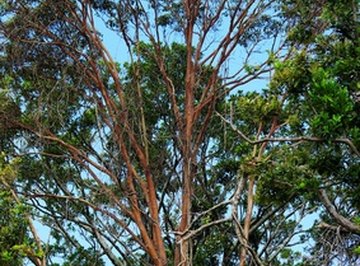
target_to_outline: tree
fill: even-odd
[[[331,72],[313,50],[315,33],[307,22],[322,23],[321,15],[332,5],[321,3],[315,9],[293,1],[69,1],[18,1],[1,3],[1,37],[3,41],[1,59],[2,85],[8,108],[0,109],[0,116],[5,137],[1,144],[9,158],[21,157],[18,176],[11,189],[32,208],[32,217],[51,228],[52,243],[42,244],[49,264],[53,255],[65,255],[65,264],[75,262],[84,265],[94,260],[100,265],[104,254],[113,265],[185,265],[209,263],[233,265],[291,264],[302,258],[290,250],[294,236],[301,233],[300,222],[315,206],[314,190],[327,202],[319,184],[326,175],[318,169],[323,164],[313,158],[322,154],[343,153],[349,146],[355,155],[347,154],[341,158],[355,163],[358,158],[356,128],[347,134],[354,117],[350,95],[337,80],[338,75]],[[130,58],[126,64],[116,63],[104,45],[96,27],[100,20],[117,33]],[[269,88],[265,93],[252,93],[229,97],[232,92],[268,73],[274,74]],[[344,110],[332,109],[333,105],[323,105],[329,98],[344,103]],[[254,56],[263,45],[269,48],[261,61]],[[314,106],[325,109],[312,120]],[[334,216],[332,205],[325,204],[328,214]],[[326,126],[322,124],[328,117],[332,122]],[[301,141],[306,143],[298,146],[290,145]],[[296,213],[301,219],[293,220]]]
[[[264,94],[251,93],[234,97],[227,109],[232,111],[226,117],[222,118],[247,145],[240,141],[230,147],[230,152],[240,155],[240,161],[250,162],[254,169],[250,174],[255,176],[253,191],[248,194],[248,208],[261,209],[271,204],[274,211],[281,207],[285,207],[286,213],[299,207],[299,216],[315,211],[319,216],[320,221],[312,226],[310,235],[316,244],[310,249],[312,255],[301,259],[304,265],[334,265],[340,263],[344,265],[356,265],[360,259],[354,251],[359,244],[359,234],[357,197],[359,185],[355,180],[358,176],[359,144],[358,103],[357,98],[359,65],[358,42],[359,24],[356,18],[357,10],[355,1],[349,5],[348,1],[310,2],[305,6],[296,1],[288,1],[285,14],[295,16],[297,22],[288,35],[288,41],[293,43],[298,50],[294,57],[283,62],[279,61],[274,62],[275,71],[268,89]],[[264,156],[245,156],[250,153],[248,144],[259,145],[259,149]],[[290,258],[295,255],[289,252],[284,257]],[[285,234],[284,241],[289,240],[289,234]],[[249,196],[254,195],[256,200],[252,201]],[[313,12],[320,14],[314,19]],[[251,212],[246,213],[251,218]],[[293,260],[288,265],[294,265]],[[301,233],[301,227],[297,231]]]

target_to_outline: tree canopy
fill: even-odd
[[[17,0],[0,2],[0,87],[0,265],[122,265],[275,265],[357,265],[360,261],[360,47],[359,6],[356,0],[345,1],[253,0],[240,1],[226,0],[156,0],[92,1]],[[125,59],[118,62],[104,40],[105,34],[111,34]]]

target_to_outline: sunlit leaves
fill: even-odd
[[[43,255],[40,250],[38,250],[28,234],[28,220],[27,216],[29,213],[29,208],[22,202],[18,198],[13,190],[15,183],[18,179],[18,168],[21,161],[17,158],[9,161],[3,152],[0,155],[0,265],[9,265],[13,266],[21,265],[23,258],[30,256],[42,257]]]
[[[354,106],[347,89],[338,84],[335,80],[330,77],[328,73],[321,68],[315,68],[312,72],[312,80],[309,92],[309,96],[310,108],[316,110],[311,123],[315,135],[324,136],[329,136],[333,134],[342,134],[340,129],[346,129],[346,125],[350,123],[352,119],[353,113],[352,113]]]

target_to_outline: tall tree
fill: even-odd
[[[295,236],[303,233],[299,225],[302,218],[314,211],[318,199],[323,203],[328,214],[349,231],[341,222],[348,222],[356,235],[356,224],[334,210],[324,189],[326,179],[347,184],[342,173],[320,168],[330,159],[338,158],[336,163],[354,178],[358,156],[358,140],[353,93],[348,84],[357,70],[345,72],[338,60],[321,48],[321,41],[337,45],[336,39],[327,31],[340,20],[345,13],[353,18],[356,28],[355,2],[351,9],[344,5],[321,1],[310,2],[265,0],[255,1],[210,0],[178,1],[109,1],[38,1],[17,0],[1,2],[1,67],[2,101],[7,103],[0,110],[2,146],[9,160],[21,157],[17,178],[9,185],[14,195],[32,207],[32,218],[51,228],[52,242],[43,245],[39,259],[50,264],[53,256],[65,256],[65,263],[84,265],[92,261],[101,266],[103,254],[114,265],[187,265],[204,263],[230,265],[294,264],[297,258],[289,249]],[[115,62],[102,40],[98,24],[104,24],[119,36],[118,42],[129,59],[124,65]],[[253,93],[228,96],[257,78],[265,77],[266,73],[273,74],[269,89],[263,93]],[[348,61],[355,46],[356,30],[342,29],[345,46],[349,48]],[[345,185],[341,198],[347,200],[353,189]],[[332,16],[332,6],[341,13]],[[268,50],[257,55],[263,46]],[[355,180],[347,182],[356,187]],[[347,201],[352,208],[355,201]]]

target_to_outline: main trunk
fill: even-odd
[[[186,232],[191,221],[191,199],[192,189],[191,185],[192,181],[191,160],[189,159],[184,162],[183,171],[183,179],[182,204],[181,211],[182,215],[180,224],[177,231],[180,233],[176,238],[176,247],[175,252],[174,265],[179,266],[185,266],[191,265],[191,248],[190,239],[186,240],[182,239],[184,235],[182,233]]]

